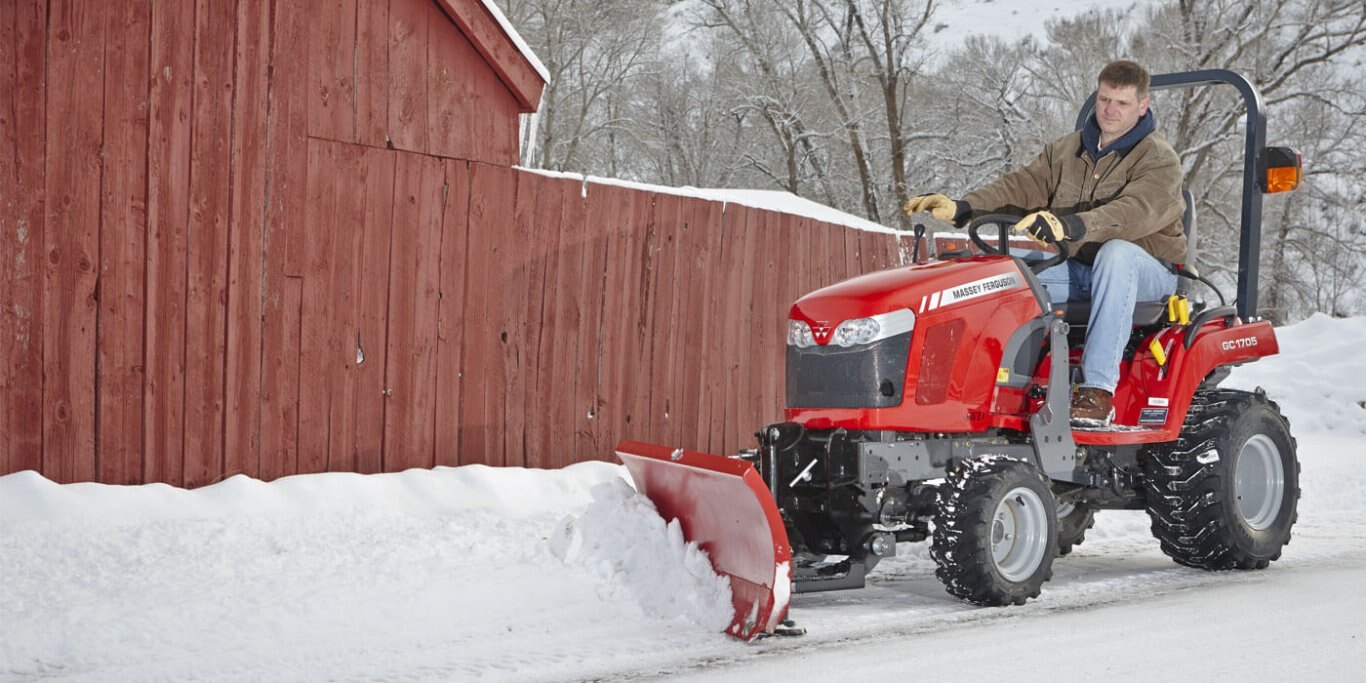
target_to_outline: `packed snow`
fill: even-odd
[[[720,188],[672,187],[625,180],[620,179],[528,168],[518,168],[522,171],[548,177],[567,179],[580,182],[582,197],[588,197],[593,190],[593,186],[613,186],[636,190],[712,201],[783,213],[869,232],[885,234],[901,234],[905,233],[796,195],[790,192],[774,190],[743,190]]]
[[[1178,567],[1159,552],[1142,511],[1107,511],[1076,552],[1059,560],[1041,598],[1021,608],[976,608],[943,592],[924,544],[905,544],[874,572],[865,590],[794,596],[792,614],[809,635],[744,644],[720,634],[729,617],[729,592],[697,549],[630,487],[623,467],[590,461],[555,471],[475,466],[374,475],[308,474],[265,483],[240,476],[192,492],[167,486],[57,485],[30,471],[0,478],[0,680],[564,680],[675,677],[729,680],[883,672],[902,663],[929,678],[997,672],[1028,680],[1054,680],[1060,660],[1115,678],[1254,677],[1356,678],[1366,663],[1366,476],[1360,463],[1366,454],[1365,318],[1338,320],[1318,315],[1278,331],[1282,354],[1236,370],[1226,386],[1265,387],[1291,420],[1303,469],[1300,520],[1283,559],[1262,572],[1209,573]]]

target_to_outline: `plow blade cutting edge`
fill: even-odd
[[[774,631],[785,619],[791,594],[791,550],[781,516],[767,486],[751,464],[742,460],[634,441],[622,441],[615,451],[630,473],[638,491],[650,499],[665,520],[678,519],[685,539],[696,543],[707,554],[715,571],[730,580],[734,616],[725,633],[746,640]]]

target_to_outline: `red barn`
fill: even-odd
[[[517,171],[519,115],[537,108],[545,76],[494,7],[480,0],[5,0],[0,12],[0,474],[34,468],[55,481],[204,485],[238,473],[264,478],[330,470],[372,472],[475,462],[546,467],[608,454],[623,435],[700,447],[731,447],[778,408],[784,303],[805,288],[900,260],[898,240],[775,212]],[[758,247],[801,243],[788,256]]]

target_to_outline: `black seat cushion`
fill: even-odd
[[[1136,326],[1147,326],[1157,324],[1166,314],[1166,300],[1157,302],[1136,302],[1132,323]],[[1070,302],[1061,307],[1064,311],[1064,321],[1071,326],[1087,326],[1091,309],[1091,301],[1081,301],[1079,302]]]

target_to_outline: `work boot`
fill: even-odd
[[[1102,389],[1090,387],[1081,387],[1073,398],[1071,406],[1071,420],[1074,425],[1090,427],[1104,426],[1109,424],[1113,417],[1112,394]]]

